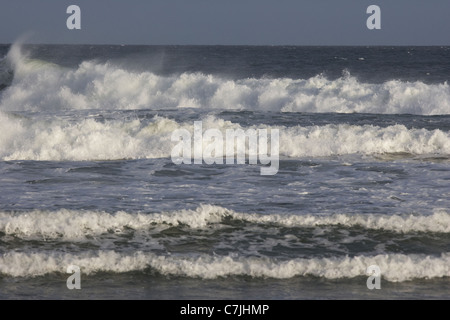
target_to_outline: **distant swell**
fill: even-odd
[[[134,271],[139,271],[150,268],[164,275],[171,275],[205,279],[234,276],[245,276],[284,279],[301,276],[312,276],[330,279],[353,278],[362,276],[367,277],[366,270],[370,265],[379,265],[383,280],[394,282],[399,282],[417,279],[424,279],[450,277],[450,254],[443,254],[439,257],[433,257],[422,255],[409,255],[395,254],[389,255],[345,257],[338,258],[294,259],[286,261],[279,261],[268,258],[238,258],[202,255],[197,257],[169,256],[159,256],[154,254],[138,252],[132,255],[126,255],[110,251],[100,251],[95,253],[85,253],[79,256],[69,254],[47,253],[10,253],[0,256],[0,274],[16,277],[28,277],[45,275],[51,273],[65,273],[68,266],[75,265],[80,267],[82,274],[88,275],[98,272],[107,272],[120,273]]]
[[[67,69],[44,61],[30,60],[20,54],[20,48],[14,45],[8,57],[15,68],[15,77],[12,86],[7,89],[0,104],[0,109],[11,111],[25,110],[30,111],[72,109],[101,109],[105,110],[130,109],[163,109],[186,108],[237,110],[251,110],[285,112],[319,112],[397,114],[435,115],[440,114],[450,114],[450,88],[448,84],[426,84],[422,82],[405,82],[393,80],[380,84],[363,83],[347,73],[337,80],[330,80],[323,76],[319,75],[306,79],[279,78],[275,79],[256,78],[237,80],[229,80],[216,75],[210,75],[198,73],[187,73],[171,76],[160,76],[150,72],[132,72],[109,63],[100,64],[94,61],[85,61],[75,69]]]
[[[4,114],[0,113],[0,125],[2,132],[0,139],[0,160],[76,161],[167,158],[171,156],[172,149],[177,144],[171,141],[172,132],[177,129],[185,129],[193,133],[193,123],[178,123],[173,120],[156,116],[149,123],[138,120],[111,120],[100,122],[93,119],[81,119],[76,122],[57,119],[47,121]],[[371,125],[358,126],[345,124],[302,127],[263,126],[241,127],[240,125],[212,117],[203,118],[203,130],[214,128],[220,130],[225,138],[226,129],[280,129],[280,156],[289,157],[317,157],[354,154],[368,155],[390,153],[402,153],[418,155],[437,154],[450,155],[450,133],[443,130],[409,129],[402,125],[389,126],[385,128]],[[196,145],[192,147],[205,149],[211,142],[204,141],[202,146]]]
[[[293,227],[337,226],[350,227],[359,227],[376,230],[386,230],[399,233],[420,232],[450,233],[450,214],[441,210],[437,210],[431,215],[425,216],[403,215],[357,214],[309,215],[289,215],[275,214],[262,215],[247,213],[240,213],[221,207],[209,205],[203,205],[194,210],[185,210],[169,212],[146,214],[119,212],[112,214],[104,212],[61,210],[55,212],[35,210],[23,213],[16,213],[0,212],[0,233],[26,239],[31,238],[55,239],[60,238],[70,240],[79,239],[109,233],[121,233],[127,230],[144,231],[157,227],[168,228],[172,226],[187,226],[191,228],[205,228],[210,225],[225,223],[226,218],[257,224]]]

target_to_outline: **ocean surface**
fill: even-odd
[[[25,45],[0,45],[0,299],[403,299],[450,299],[450,73],[450,47],[289,47],[231,46],[103,46]],[[172,133],[179,128],[193,133],[195,121],[202,121],[203,130],[252,129],[279,130],[279,171],[274,175],[260,175],[262,164],[175,164],[170,156],[173,149]],[[66,284],[70,264],[80,267],[81,290],[69,290]],[[368,290],[368,266],[379,266],[381,289]]]

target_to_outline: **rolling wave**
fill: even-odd
[[[193,134],[193,123],[181,122],[158,116],[153,117],[150,121],[120,119],[100,121],[93,119],[83,119],[72,121],[57,118],[50,120],[43,120],[16,116],[0,112],[0,124],[2,131],[0,138],[0,160],[74,161],[166,158],[171,156],[171,152],[176,143],[171,141],[172,132],[178,129],[185,129]],[[405,154],[422,155],[435,154],[446,155],[450,154],[450,133],[442,130],[409,129],[402,125],[383,127],[368,125],[331,124],[320,126],[303,126],[286,127],[280,126],[246,127],[211,116],[203,118],[203,129],[219,129],[225,138],[227,129],[279,129],[280,156],[295,158],[300,157],[318,157],[355,154],[371,155],[378,154]],[[194,148],[202,147],[204,152],[212,141],[204,140],[202,146],[193,145]]]
[[[110,110],[151,109],[155,110],[191,108],[210,110],[252,110],[282,112],[305,112],[320,113],[327,112],[350,113],[405,114],[430,115],[450,114],[450,88],[447,83],[437,84],[426,84],[420,81],[406,82],[391,80],[381,84],[362,83],[348,73],[335,80],[330,80],[320,74],[307,79],[278,78],[274,79],[258,78],[231,80],[219,76],[199,73],[186,73],[170,76],[162,76],[149,72],[133,72],[110,63],[99,63],[95,61],[84,61],[75,69],[63,68],[53,64],[29,59],[20,53],[20,48],[14,45],[7,57],[14,67],[15,74],[14,81],[4,94],[0,106],[0,110],[15,111],[67,110],[96,109]]]
[[[87,275],[103,272],[121,273],[151,269],[165,276],[177,276],[206,279],[234,276],[244,276],[283,279],[304,276],[311,276],[332,279],[367,277],[366,271],[369,266],[376,265],[380,267],[382,279],[392,282],[401,282],[416,279],[442,278],[450,276],[450,256],[447,252],[438,257],[434,257],[422,255],[408,255],[396,254],[386,255],[303,259],[295,259],[284,261],[268,258],[237,257],[201,255],[197,257],[173,256],[163,256],[150,253],[136,252],[132,255],[119,253],[112,251],[99,251],[97,252],[88,252],[78,255],[59,253],[35,253],[13,252],[0,256],[0,274],[13,277],[31,277],[40,276],[52,273],[66,273],[66,269],[71,265],[79,266],[82,274]]]
[[[374,230],[385,230],[399,233],[420,232],[443,233],[450,233],[450,214],[442,210],[437,210],[431,215],[397,215],[363,214],[302,215],[290,215],[274,214],[262,215],[247,213],[241,213],[221,207],[209,205],[201,205],[198,209],[149,214],[118,212],[113,214],[104,212],[61,210],[54,212],[37,210],[21,213],[0,212],[0,233],[26,239],[33,238],[77,240],[109,233],[121,233],[127,230],[144,231],[156,228],[163,229],[175,226],[185,226],[196,229],[206,228],[212,225],[229,223],[229,219],[255,224],[288,227],[305,227],[328,226],[357,227]]]

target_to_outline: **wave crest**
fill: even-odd
[[[79,256],[69,254],[47,253],[10,253],[0,256],[0,274],[15,277],[29,277],[40,276],[51,273],[65,273],[68,266],[73,265],[79,266],[83,274],[93,274],[99,272],[107,272],[120,273],[134,271],[140,271],[150,268],[164,275],[171,275],[205,279],[234,276],[245,276],[284,279],[302,276],[312,276],[330,279],[365,277],[368,266],[375,265],[380,267],[382,278],[392,282],[401,282],[416,279],[424,279],[450,277],[450,256],[447,252],[438,257],[433,257],[421,255],[404,255],[400,254],[368,256],[298,259],[283,261],[267,258],[235,258],[228,256],[215,256],[203,255],[196,257],[170,256],[160,256],[150,253],[137,252],[132,255],[117,253],[113,251],[100,251],[96,253],[85,253]]]
[[[185,129],[193,134],[193,123],[179,123],[171,119],[156,116],[149,122],[138,120],[117,120],[97,121],[93,119],[84,119],[74,122],[58,119],[47,121],[14,116],[0,113],[0,124],[3,132],[0,138],[0,160],[73,161],[167,158],[171,156],[172,148],[177,144],[171,141],[172,132],[177,129]],[[280,156],[295,158],[300,157],[317,157],[356,154],[370,155],[379,154],[405,154],[424,155],[433,154],[450,155],[450,133],[441,130],[409,129],[402,125],[389,126],[385,128],[371,125],[361,126],[340,124],[319,126],[301,127],[264,126],[265,129],[280,129]],[[213,117],[205,117],[203,121],[203,131],[212,128],[220,130],[225,138],[226,129],[261,129],[255,126],[245,127]],[[205,152],[210,142],[204,141],[202,147]]]
[[[247,213],[241,213],[221,207],[209,205],[202,205],[196,209],[147,214],[119,212],[113,214],[102,212],[63,210],[53,212],[37,210],[23,213],[12,213],[0,212],[0,232],[22,238],[39,237],[46,238],[81,239],[110,232],[121,232],[127,229],[144,231],[156,227],[187,226],[191,228],[205,228],[210,225],[225,223],[226,218],[251,223],[289,227],[343,226],[348,227],[360,227],[375,230],[384,230],[401,233],[416,232],[450,233],[450,214],[441,210],[436,210],[433,214],[426,216],[404,215],[358,214],[308,215],[290,215],[274,214],[262,215]]]
[[[321,112],[435,115],[440,114],[450,114],[450,88],[448,84],[426,84],[422,82],[405,82],[393,80],[380,84],[363,83],[347,73],[337,80],[330,80],[321,75],[306,79],[279,78],[275,79],[253,79],[229,80],[216,75],[207,75],[199,73],[186,73],[170,76],[162,76],[149,72],[133,72],[110,63],[100,63],[93,61],[84,61],[75,69],[62,68],[44,61],[30,60],[20,52],[20,47],[14,45],[8,55],[14,66],[16,75],[13,83],[4,94],[0,108],[9,111],[28,110],[26,111],[98,109],[108,110],[197,108],[208,110],[252,110],[282,112]]]

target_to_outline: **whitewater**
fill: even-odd
[[[74,69],[41,60],[27,58],[19,47],[13,47],[5,58],[14,69],[14,81],[2,98],[2,110],[15,110],[38,111],[67,109],[72,110],[99,109],[103,110],[168,109],[194,108],[199,109],[244,110],[280,112],[317,112],[399,114],[435,115],[450,114],[450,88],[447,82],[427,84],[422,81],[407,81],[391,80],[378,84],[360,82],[345,68],[339,78],[331,80],[322,74],[305,79],[279,78],[260,78],[228,79],[220,76],[198,72],[173,75],[159,75],[149,71],[128,70],[111,62],[83,61]]]

